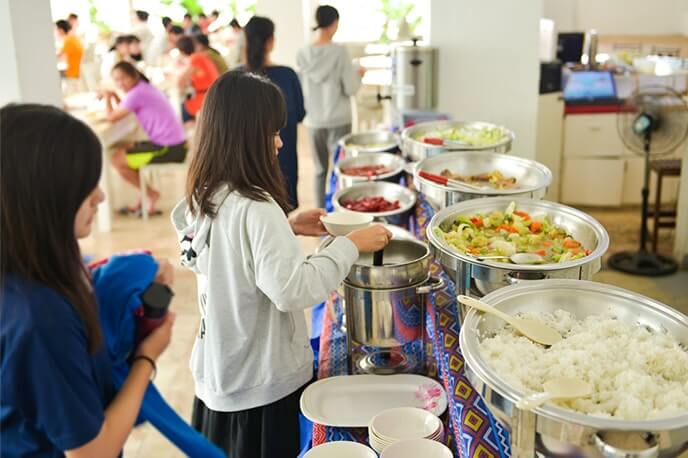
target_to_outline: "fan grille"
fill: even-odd
[[[657,121],[657,127],[652,131],[650,147],[650,154],[659,155],[671,153],[681,144],[688,134],[688,106],[678,93],[671,88],[659,86],[643,87],[628,98],[617,116],[617,127],[621,140],[627,148],[638,154],[644,154],[644,137],[634,132],[633,125],[637,116],[642,113],[650,113]]]

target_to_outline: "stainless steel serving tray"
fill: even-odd
[[[688,349],[688,317],[668,306],[657,301],[611,285],[581,280],[544,280],[524,283],[500,289],[486,296],[482,300],[511,315],[521,312],[552,312],[558,309],[566,310],[580,320],[588,316],[611,313],[623,322],[644,326],[657,332],[669,334]],[[536,417],[535,429],[541,434],[580,447],[593,446],[597,432],[610,431],[652,433],[657,438],[660,456],[671,456],[683,447],[688,447],[688,412],[678,415],[642,421],[631,421],[600,417],[577,412],[548,404],[533,410]],[[467,375],[476,389],[480,391],[494,414],[509,426],[519,411],[514,404],[525,394],[513,387],[484,360],[479,350],[481,337],[493,333],[503,326],[503,322],[494,317],[470,310],[462,326],[460,336],[460,344],[467,366]]]
[[[365,153],[339,161],[335,168],[335,173],[337,177],[339,185],[339,189],[347,188],[355,184],[373,181],[380,181],[399,182],[404,171],[405,161],[401,156],[395,154],[380,152],[375,153]],[[363,176],[346,175],[341,171],[344,169],[354,167],[369,166],[372,165],[381,165],[391,169],[387,173],[371,176],[373,177]]]
[[[420,161],[428,157],[450,151],[492,151],[505,153],[509,151],[515,138],[514,132],[505,128],[507,134],[505,139],[498,143],[492,145],[480,146],[452,144],[444,145],[430,145],[415,138],[438,129],[470,127],[475,128],[492,127],[502,127],[492,123],[479,121],[474,122],[454,121],[433,121],[414,125],[403,130],[401,136],[401,146],[403,155],[412,161]]]
[[[381,196],[390,201],[399,200],[401,208],[385,212],[369,212],[376,220],[398,225],[403,223],[413,209],[416,202],[416,196],[415,192],[399,184],[379,181],[355,184],[345,189],[339,190],[333,197],[333,204],[336,210],[343,211],[352,211],[347,209],[342,205],[342,201],[349,199],[354,200],[364,197],[368,197]]]
[[[344,157],[348,158],[357,156],[364,153],[387,152],[393,153],[398,151],[400,143],[399,136],[395,133],[384,131],[367,131],[348,134],[338,141],[338,145],[344,150]]]
[[[504,196],[537,199],[543,199],[552,180],[552,173],[548,168],[539,162],[510,155],[481,151],[462,151],[460,152],[450,152],[426,158],[415,166],[414,181],[418,189],[435,209],[442,209],[462,201],[484,197]],[[478,190],[464,189],[438,184],[419,176],[420,171],[428,172],[439,175],[445,168],[461,175],[475,175],[499,170],[505,177],[516,177],[515,187],[508,189],[499,189],[489,188]]]

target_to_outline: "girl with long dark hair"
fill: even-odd
[[[185,198],[173,211],[172,220],[181,242],[181,263],[196,273],[201,324],[192,354],[191,368],[195,382],[195,398],[192,424],[214,443],[233,456],[248,458],[295,457],[299,450],[299,393],[313,376],[313,356],[307,335],[303,310],[324,301],[346,276],[361,251],[374,251],[386,246],[392,234],[382,226],[375,225],[335,239],[327,248],[308,258],[302,252],[296,235],[322,236],[321,210],[310,210],[287,219],[286,211],[290,208],[277,156],[282,145],[279,133],[285,126],[287,114],[284,97],[277,86],[264,77],[241,71],[230,71],[219,78],[209,90],[198,125]]]
[[[280,134],[283,144],[279,154],[279,161],[281,170],[286,182],[288,198],[292,209],[298,207],[298,196],[297,192],[298,178],[297,133],[297,126],[304,118],[305,114],[304,101],[298,76],[290,67],[274,64],[271,60],[270,56],[275,44],[274,23],[267,17],[254,16],[249,20],[244,29],[246,40],[246,69],[252,72],[266,76],[280,88],[286,101],[287,115],[286,123]]]
[[[0,109],[0,196],[1,212],[0,233],[0,314],[0,370],[2,374],[0,401],[0,424],[3,456],[21,456],[114,457],[119,455],[135,421],[157,358],[168,345],[171,334],[172,316],[140,344],[133,359],[130,374],[119,392],[114,391],[111,362],[104,344],[95,295],[76,240],[88,236],[98,204],[104,199],[98,184],[102,164],[100,143],[94,133],[82,122],[53,107],[38,105],[10,105]]]

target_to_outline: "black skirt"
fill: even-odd
[[[199,399],[194,396],[194,401],[192,417],[192,426],[208,439],[227,453],[230,458],[296,458],[300,452],[300,432],[299,427],[300,397],[306,385],[295,392],[282,399],[270,404],[246,410],[233,412],[220,412],[211,410]]]

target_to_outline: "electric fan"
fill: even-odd
[[[617,117],[617,130],[625,146],[635,153],[644,155],[644,177],[642,191],[640,242],[639,250],[620,252],[611,256],[608,263],[612,269],[636,275],[651,276],[658,276],[671,274],[677,270],[677,264],[672,258],[646,251],[650,168],[649,167],[650,156],[658,156],[672,152],[684,141],[688,132],[688,107],[680,95],[671,88],[654,86],[640,89],[631,96],[622,107]]]

